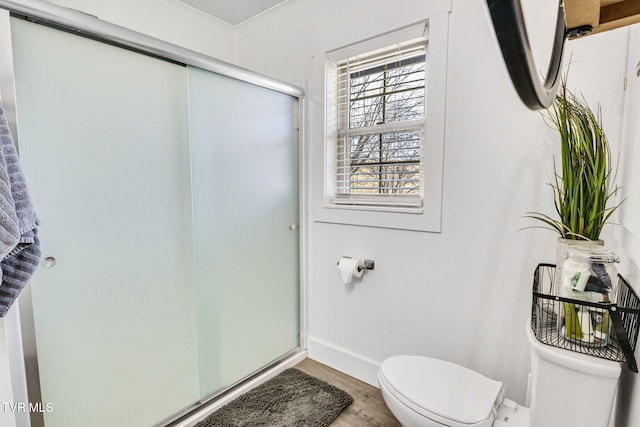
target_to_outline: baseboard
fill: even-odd
[[[169,424],[170,427],[191,427],[203,420],[218,409],[243,394],[261,384],[274,377],[283,371],[294,366],[307,358],[307,351],[302,351],[282,361],[272,368],[244,383],[230,392],[202,406],[200,410],[192,414],[188,418],[184,418],[177,422]]]
[[[349,375],[373,386],[379,388],[377,376],[380,365],[375,361],[340,347],[313,337],[309,337],[307,351],[310,358]]]

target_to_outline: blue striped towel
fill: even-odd
[[[0,104],[0,265],[1,269],[0,296],[0,318],[5,315],[35,271],[39,263],[41,254],[37,232],[38,220],[33,203],[29,194],[15,145],[11,136],[2,106]]]

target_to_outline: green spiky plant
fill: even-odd
[[[555,207],[559,219],[538,212],[529,212],[527,216],[543,222],[546,227],[558,232],[562,238],[576,240],[598,240],[603,227],[613,213],[620,205],[608,206],[619,189],[614,183],[615,177],[611,163],[611,154],[609,144],[602,126],[600,110],[595,115],[583,97],[578,97],[563,85],[560,92],[549,109],[547,119],[550,125],[559,132],[561,145],[561,176],[558,171],[554,160],[554,182],[550,184],[554,193]]]

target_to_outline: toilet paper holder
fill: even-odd
[[[367,259],[363,260],[363,265],[362,267],[358,266],[358,271],[361,271],[362,269],[369,270],[374,270],[375,264],[376,263],[372,260],[368,260]],[[344,256],[341,258],[347,258],[352,259],[352,257]],[[340,263],[340,261],[338,261],[337,264],[338,266]]]

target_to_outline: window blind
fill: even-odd
[[[336,173],[334,203],[339,204],[416,207],[422,206],[422,164],[422,145],[425,122],[425,97],[427,41],[424,37],[346,59],[335,63],[334,73],[336,146]]]

